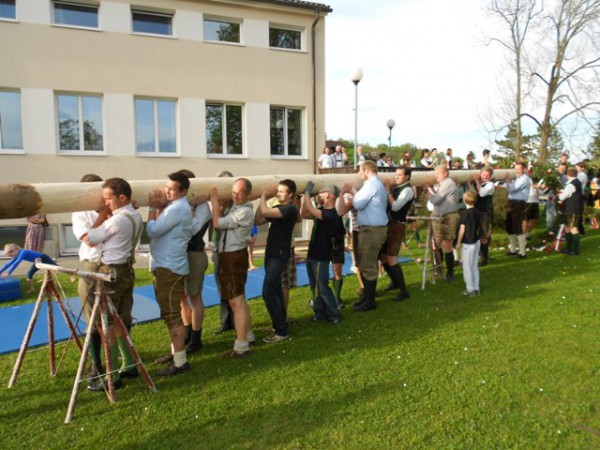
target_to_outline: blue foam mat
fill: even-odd
[[[0,308],[0,354],[8,353],[19,350],[36,303],[31,303],[17,306]],[[152,285],[134,288],[134,303],[132,315],[136,324],[160,319],[160,313]],[[32,336],[30,343],[31,347],[48,344],[47,323],[47,305],[45,301],[41,307]],[[248,273],[246,287],[246,298],[251,299],[261,296],[264,273],[263,266]],[[203,289],[203,300],[206,308],[220,304],[220,299],[215,282],[215,278],[212,274],[205,277]],[[56,302],[53,302],[55,341],[60,341],[68,339],[70,335],[70,331]],[[80,317],[81,309],[79,298],[69,298],[64,300],[65,306],[74,324],[78,330],[83,331],[86,326],[84,318]],[[309,284],[306,266],[303,262],[297,265],[297,286],[305,286]],[[343,275],[352,274],[351,268],[352,264],[351,257],[347,252],[343,269]],[[403,263],[412,261],[411,259],[400,257],[398,262]],[[334,276],[330,267],[330,277]]]

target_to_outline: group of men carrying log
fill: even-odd
[[[205,247],[206,234],[210,227],[218,236],[214,258],[216,278],[220,296],[232,309],[236,337],[232,349],[222,356],[235,359],[251,356],[250,347],[256,344],[245,289],[248,266],[247,245],[252,226],[270,223],[265,249],[263,298],[272,323],[271,332],[262,340],[269,345],[289,338],[287,309],[290,267],[295,267],[292,235],[295,224],[302,219],[314,220],[306,261],[312,296],[313,320],[337,324],[342,320],[340,295],[341,283],[334,294],[329,284],[329,265],[338,259],[335,255],[340,249],[338,230],[343,230],[342,217],[349,211],[356,214],[357,240],[354,244],[357,272],[362,287],[352,308],[356,313],[376,309],[376,288],[380,262],[392,281],[388,289],[397,289],[396,302],[410,298],[397,257],[405,234],[408,213],[415,198],[415,191],[410,184],[411,167],[397,167],[395,179],[380,179],[375,162],[365,161],[358,170],[363,185],[358,190],[351,184],[322,186],[316,193],[314,183],[307,182],[302,196],[296,192],[296,183],[290,179],[280,180],[278,186],[264,187],[255,213],[252,203],[252,183],[246,178],[238,178],[232,183],[230,200],[220,200],[218,187],[212,187],[208,193],[188,200],[192,172],[183,170],[169,174],[163,191],[151,192],[146,229],[150,241],[151,269],[160,312],[169,332],[171,349],[154,363],[166,365],[156,375],[171,376],[190,370],[187,355],[200,349],[203,317],[202,286],[208,263]],[[73,213],[73,228],[77,238],[82,242],[79,256],[88,271],[118,270],[117,280],[107,285],[109,296],[127,327],[131,327],[134,277],[134,254],[143,227],[140,213],[131,205],[132,191],[128,182],[120,178],[111,178],[102,183],[103,207],[98,211]],[[477,267],[480,239],[482,257],[486,264],[491,227],[493,184],[490,180],[493,170],[485,167],[471,189],[474,196],[465,194],[465,201],[474,210],[460,217],[455,190],[457,186],[444,165],[435,169],[436,185],[426,189],[436,218],[433,228],[439,263],[445,260],[447,281],[454,281],[453,241],[460,229],[458,246],[476,244],[475,269],[465,270],[471,278]],[[122,378],[136,378],[138,372],[122,336],[110,325],[108,338],[112,367],[117,367],[120,354],[122,361],[121,369],[112,376],[115,389],[123,386]],[[88,389],[104,391],[99,334],[92,330],[91,344],[92,366],[88,379]],[[92,303],[91,287],[82,279],[78,290],[89,320]],[[472,278],[466,279],[468,294],[479,295],[478,272],[475,286]],[[85,175],[81,181],[102,181],[97,175]]]

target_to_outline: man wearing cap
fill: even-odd
[[[301,210],[302,219],[315,219],[307,255],[306,263],[311,289],[314,293],[313,304],[314,316],[312,320],[317,321],[328,321],[333,324],[339,323],[342,318],[338,303],[329,285],[329,269],[332,247],[332,240],[334,236],[336,223],[346,212],[346,204],[342,201],[338,202],[336,207],[336,201],[339,195],[348,191],[349,185],[345,185],[341,192],[335,185],[327,185],[319,191],[318,198],[323,204],[323,208],[318,208],[312,204],[310,196],[315,184],[309,181],[306,185]]]
[[[449,283],[454,281],[454,265],[453,242],[459,223],[459,207],[456,196],[457,185],[449,176],[449,171],[446,166],[440,165],[434,170],[434,176],[437,182],[436,188],[429,187],[428,192],[429,200],[433,205],[432,216],[440,219],[433,221],[433,233],[437,246],[438,257],[440,264],[443,258],[446,264],[446,279]],[[444,254],[442,259],[442,250]]]
[[[353,305],[353,309],[358,312],[364,312],[375,309],[377,306],[375,301],[378,272],[378,254],[387,237],[387,229],[388,219],[386,210],[387,206],[387,199],[386,190],[377,173],[377,165],[371,161],[367,161],[360,167],[359,174],[364,183],[358,192],[353,186],[351,192],[353,196],[352,205],[357,211],[357,220],[359,228],[357,259],[357,265],[363,278],[364,286],[364,296]]]
[[[286,179],[279,182],[278,186],[265,188],[262,193],[260,203],[255,215],[254,224],[259,226],[270,222],[265,251],[264,267],[265,273],[262,292],[263,298],[272,322],[273,333],[262,340],[267,343],[277,343],[289,338],[286,308],[282,284],[282,276],[288,262],[290,253],[290,244],[293,230],[298,218],[299,212],[297,207],[293,200],[296,190],[296,183],[292,180]],[[267,200],[276,195],[279,204],[271,208],[267,204]]]

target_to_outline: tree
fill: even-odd
[[[545,106],[543,117],[540,123],[533,117],[541,130],[540,149],[540,160],[545,160],[548,156],[548,146],[553,127],[557,127],[562,121],[573,115],[578,115],[585,119],[585,113],[591,110],[598,110],[600,103],[594,100],[600,85],[599,75],[600,48],[596,39],[600,28],[600,2],[596,0],[560,0],[557,9],[545,18],[548,33],[554,38],[552,51],[553,55],[549,76],[545,77],[539,72],[535,72],[534,76],[543,82],[546,88]],[[557,116],[552,114],[556,106],[563,106]]]
[[[588,157],[593,160],[600,160],[600,120],[596,128],[596,133],[588,147],[587,152]]]
[[[525,49],[525,43],[530,28],[534,23],[543,10],[538,6],[537,0],[492,0],[487,8],[490,13],[500,18],[508,31],[508,37],[492,37],[491,40],[503,46],[509,53],[509,57],[514,73],[514,85],[510,93],[515,96],[507,101],[509,112],[508,110],[509,123],[514,129],[510,131],[514,136],[514,143],[511,147],[516,159],[520,156],[522,144],[522,128],[521,124],[523,112],[524,95],[523,90],[523,63],[526,58]]]
[[[508,126],[506,133],[503,139],[497,140],[495,142],[498,147],[498,154],[495,160],[505,160],[509,161],[509,164],[517,160],[521,156],[529,160],[534,158],[535,148],[532,146],[533,136],[525,135],[521,135],[517,138],[517,123],[516,121]]]
[[[589,124],[587,114],[600,112],[600,102],[595,100],[600,86],[600,45],[597,38],[600,28],[600,0],[550,0],[550,6],[533,0],[492,0],[488,9],[505,23],[509,31],[509,38],[495,37],[491,40],[501,43],[510,53],[514,61],[515,76],[514,94],[515,116],[510,123],[516,123],[514,152],[520,154],[521,119],[526,116],[535,122],[539,130],[539,160],[544,161],[549,157],[549,148],[552,131],[559,129],[562,122],[569,118],[580,119]],[[523,96],[521,88],[525,70],[521,64],[525,60],[532,69],[527,69],[532,85],[531,95]]]

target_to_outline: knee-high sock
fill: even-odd
[[[135,363],[131,354],[125,338],[122,336],[117,337],[117,343],[118,347],[122,360],[121,370],[132,370]]]
[[[517,235],[513,234],[509,235],[508,234],[509,242],[509,251],[514,254],[518,252],[518,246]]]
[[[394,276],[391,270],[391,266],[387,263],[383,263],[382,265],[384,269],[388,275],[394,288],[395,288],[399,287],[397,286],[395,281]]]
[[[118,380],[120,378],[118,366],[119,348],[117,344],[111,344],[110,347],[110,356],[113,382]]]
[[[405,293],[407,292],[407,290],[405,280],[401,266],[398,264],[394,264],[396,265],[390,266],[390,271],[392,272],[393,276],[393,281],[396,287],[397,288],[401,291]]]
[[[573,236],[572,234],[573,246],[573,252],[577,254],[579,254],[580,250],[580,243],[581,235],[579,234],[574,234]]]
[[[526,234],[521,234],[517,236],[518,240],[519,250],[519,254],[523,255],[524,257],[526,254]]]
[[[333,279],[333,287],[334,295],[337,301],[341,303],[341,292],[343,284],[343,278],[339,279]]]
[[[573,235],[570,233],[566,233],[565,237],[566,243],[566,252],[569,253],[573,250]]]
[[[452,251],[445,253],[445,258],[447,273],[450,275],[452,275],[454,271],[454,255]]]
[[[480,253],[482,257],[484,262],[487,262],[489,257],[489,244],[481,244],[480,251]]]
[[[101,357],[101,352],[102,342],[100,334],[95,330],[91,330],[90,350],[90,354],[92,362],[97,370],[100,371],[102,366]]]

